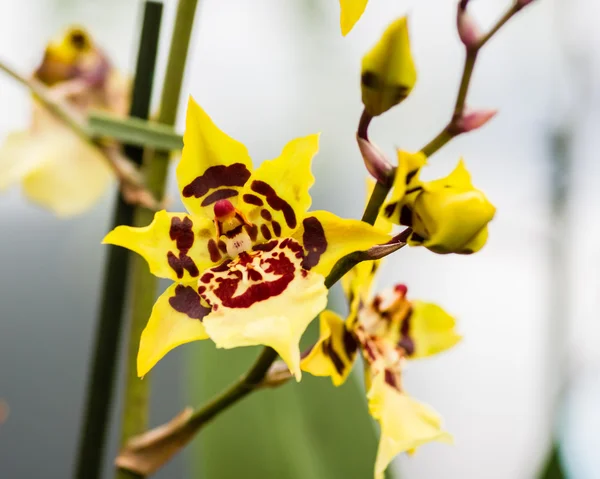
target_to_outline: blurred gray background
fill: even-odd
[[[599,182],[600,68],[600,6],[596,0],[539,0],[510,23],[480,54],[468,102],[473,106],[498,108],[501,114],[481,130],[457,139],[432,158],[427,177],[446,175],[463,155],[477,186],[485,191],[498,209],[485,250],[471,257],[437,256],[425,250],[404,249],[387,262],[379,282],[382,287],[400,281],[408,284],[411,297],[437,302],[458,318],[464,341],[449,353],[411,366],[405,376],[410,394],[438,409],[456,440],[455,447],[433,444],[396,463],[404,478],[534,478],[548,448],[552,429],[559,431],[572,478],[600,479],[597,431],[600,427],[600,326],[597,318],[600,256]],[[395,146],[414,151],[432,138],[450,117],[462,66],[463,51],[455,32],[455,2],[444,0],[371,0],[364,16],[346,39],[338,31],[339,6],[336,0],[201,0],[183,93],[193,94],[223,130],[247,145],[255,161],[276,157],[288,139],[321,130],[321,150],[314,163],[314,208],[327,208],[344,217],[361,217],[365,171],[353,138],[360,112],[359,61],[391,20],[409,11],[411,18],[411,37],[420,80],[409,100],[372,124],[371,138],[392,157]],[[105,249],[99,243],[108,229],[114,189],[94,210],[75,219],[62,222],[25,201],[16,187],[0,197],[0,396],[10,405],[10,417],[0,428],[0,478],[68,477],[76,442]],[[140,3],[133,0],[22,0],[3,3],[0,19],[0,58],[27,73],[37,64],[46,40],[71,23],[85,24],[121,69],[132,69],[135,60]],[[152,425],[166,421],[189,402],[184,379],[192,366],[184,361],[187,349],[204,347],[196,342],[169,354],[157,367],[153,379]],[[0,136],[27,125],[29,114],[28,92],[0,75]],[[510,2],[497,0],[473,0],[471,9],[482,25],[488,27]],[[163,48],[170,37],[175,2],[166,0],[163,32]],[[179,458],[156,477],[181,478],[185,465]],[[569,388],[560,405],[560,420],[555,422],[552,411],[565,374]],[[566,154],[556,174],[556,134],[568,140]],[[173,177],[168,191],[176,199],[173,209],[180,209]],[[566,265],[555,265],[556,247],[566,258]],[[158,80],[162,78],[166,48],[161,49]],[[183,107],[178,124],[183,127]]]

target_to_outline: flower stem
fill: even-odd
[[[423,147],[420,151],[428,157],[435,153],[455,137],[462,133],[457,127],[464,111],[471,80],[478,54],[482,48],[500,29],[505,24],[522,8],[515,2],[495,24],[488,33],[483,36],[475,48],[467,48],[463,70],[453,114],[450,121],[440,132],[437,136]]]
[[[126,368],[126,379],[121,439],[123,444],[131,437],[144,432],[147,427],[149,402],[149,379],[142,380],[137,377],[137,353],[140,337],[154,304],[157,280],[149,271],[147,266],[140,256],[133,260],[132,311]],[[180,0],[178,4],[160,104],[159,123],[172,126],[176,119],[187,56],[198,0]],[[156,151],[145,166],[146,182],[148,188],[155,196],[160,198],[164,196],[169,159],[169,151]],[[153,212],[143,208],[137,208],[134,223],[139,226],[145,226],[153,220]],[[116,473],[117,479],[123,479],[142,476],[134,476],[127,470],[119,468]]]
[[[123,329],[123,308],[129,269],[129,252],[123,248],[109,247],[101,296],[90,376],[87,386],[84,418],[80,438],[75,475],[78,479],[93,479],[101,476],[103,455],[109,422],[109,414],[111,409],[121,334]],[[141,118],[147,118],[149,113],[159,35],[159,29],[162,12],[162,3],[147,2],[145,7],[130,115]],[[133,221],[133,206],[125,202],[119,194],[113,217],[113,227],[124,224],[131,225]],[[143,148],[125,146],[125,152],[132,162],[138,165],[142,163]]]

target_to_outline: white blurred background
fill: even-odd
[[[509,23],[480,53],[468,101],[471,106],[499,108],[500,114],[480,131],[458,138],[433,157],[427,175],[444,176],[463,155],[477,187],[483,189],[498,208],[487,247],[471,257],[435,255],[425,250],[405,248],[386,263],[379,285],[406,282],[412,297],[439,303],[458,318],[464,342],[448,354],[412,365],[405,375],[410,394],[438,409],[456,440],[455,447],[434,444],[421,448],[416,456],[396,461],[403,478],[512,479],[535,477],[549,447],[553,428],[559,434],[570,475],[578,479],[600,478],[597,432],[600,426],[600,324],[597,319],[600,257],[600,188],[600,166],[596,152],[600,150],[600,35],[597,25],[600,9],[596,0],[538,0]],[[192,93],[224,131],[246,144],[255,160],[275,157],[288,139],[321,130],[321,150],[315,162],[314,208],[327,208],[345,217],[361,217],[365,171],[353,137],[361,110],[359,83],[359,61],[391,20],[409,11],[412,42],[420,80],[408,101],[372,123],[371,138],[392,157],[395,146],[414,151],[431,139],[450,117],[462,68],[463,51],[455,32],[455,2],[444,0],[371,0],[365,14],[347,38],[341,38],[338,24],[339,6],[336,0],[201,0],[183,93]],[[108,227],[112,193],[90,213],[62,223],[26,202],[16,187],[0,197],[0,394],[12,407],[8,422],[0,427],[0,478],[66,477],[75,444],[104,251],[99,244]],[[46,40],[71,23],[85,24],[122,70],[134,64],[140,3],[132,0],[24,0],[3,3],[0,19],[0,58],[26,73],[35,67]],[[179,371],[184,357],[179,350],[169,355],[155,380],[155,421],[167,420],[184,405],[185,388]],[[0,136],[28,124],[29,98],[26,90],[0,75]],[[492,24],[510,2],[503,0],[472,0],[471,10],[484,28]],[[560,421],[553,419],[553,406],[565,372],[569,386]],[[554,175],[557,153],[553,139],[559,133],[568,140],[563,169]],[[165,1],[163,47],[169,39],[175,2]],[[553,207],[558,177],[565,179],[564,209]],[[176,461],[161,477],[180,477],[182,465]],[[166,49],[162,47],[158,79],[162,78]],[[170,195],[178,197],[171,178]]]

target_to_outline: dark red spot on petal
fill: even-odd
[[[393,371],[390,370],[386,368],[384,371],[385,377],[385,381],[387,384],[395,389],[400,390],[400,389],[396,376]]]
[[[387,205],[384,209],[384,215],[389,218],[390,217],[391,217],[398,203],[396,201],[395,203],[391,203]]]
[[[252,242],[256,241],[258,234],[258,229],[257,225],[250,225],[252,226],[245,225],[246,232],[247,232]]]
[[[207,206],[222,200],[233,197],[238,195],[238,191],[231,189],[224,188],[226,189],[221,189],[214,192],[209,195],[202,201],[201,206]]]
[[[176,241],[176,247],[181,253],[186,254],[192,246],[194,242],[194,234],[192,229],[193,223],[190,218],[184,216],[183,220],[177,217],[173,217],[171,220],[171,225],[169,233],[171,240]]]
[[[265,243],[254,245],[252,249],[255,251],[262,251],[267,252],[271,251],[277,246],[278,242],[277,240],[274,240],[267,243]]]
[[[345,366],[342,360],[338,354],[333,348],[331,344],[330,340],[325,340],[322,344],[323,353],[330,358],[338,374],[340,375],[344,372]]]
[[[204,274],[200,279],[201,282],[208,284],[210,281],[214,276],[214,274],[212,273],[208,272]]]
[[[267,221],[271,221],[272,220],[272,216],[270,212],[268,210],[264,209],[262,209],[260,214],[263,219]]]
[[[272,224],[273,231],[275,235],[275,236],[280,237],[281,235],[281,228],[280,224],[276,221],[273,221]]]
[[[356,352],[357,348],[358,348],[358,344],[354,336],[351,332],[344,328],[343,342],[346,353],[349,357]]]
[[[400,224],[405,226],[412,227],[413,223],[413,217],[412,210],[407,205],[403,205],[401,209],[400,214]]]
[[[225,242],[221,240],[219,240],[218,243],[218,248],[221,252],[225,253],[227,252],[227,248]]]
[[[168,265],[175,271],[178,278],[181,279],[184,274],[184,270],[187,270],[189,274],[193,277],[200,275],[198,269],[191,257],[184,254],[180,254],[179,257],[169,251],[167,255]]]
[[[229,270],[229,266],[231,262],[230,258],[218,266],[211,269],[211,271],[216,272],[214,273],[224,272]],[[219,278],[218,277],[217,282]]]
[[[303,236],[303,244],[307,254],[303,261],[302,266],[305,269],[310,269],[318,264],[320,257],[327,249],[327,242],[324,230],[317,218],[313,217],[309,217],[303,220],[304,231]]]
[[[260,180],[252,181],[251,189],[257,193],[265,196],[266,200],[270,207],[277,211],[281,211],[283,213],[286,223],[290,228],[295,229],[297,225],[296,216],[293,209],[290,204],[278,196],[273,188],[268,184]]]
[[[271,233],[267,226],[264,224],[262,224],[260,229],[261,233],[266,240],[270,240],[272,237]]]
[[[197,319],[202,320],[211,310],[211,309],[202,305],[200,297],[196,291],[192,287],[180,285],[177,285],[175,292],[175,296],[169,298],[169,303],[173,309],[188,316],[193,319]]]
[[[251,204],[257,206],[263,206],[264,202],[263,203],[262,199],[255,195],[251,194],[244,194],[243,197],[243,201],[249,204]]]
[[[257,270],[253,269],[249,269],[248,272],[248,276],[250,280],[255,281],[261,281],[263,278],[261,274]]]
[[[217,246],[217,244],[214,239],[210,239],[208,242],[208,249],[211,261],[216,262],[220,260],[221,259],[221,255]]]
[[[212,189],[223,187],[244,186],[251,174],[245,165],[241,163],[236,163],[228,166],[222,165],[218,165],[210,167],[205,171],[203,175],[196,178],[189,184],[183,188],[182,193],[184,197],[192,197],[199,198],[204,196]]]
[[[414,354],[415,349],[415,345],[413,339],[408,336],[404,336],[398,341],[397,346],[403,349],[406,353],[406,355],[411,356]]]

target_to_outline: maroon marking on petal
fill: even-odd
[[[397,346],[401,348],[405,351],[408,356],[412,356],[414,354],[415,350],[415,345],[413,339],[408,336],[404,336],[398,341]]]
[[[250,225],[252,226],[245,225],[246,232],[247,232],[252,242],[256,241],[258,234],[258,229],[257,225]]]
[[[395,203],[391,203],[387,205],[384,209],[384,215],[389,218],[390,217],[391,217],[398,203],[396,201]]]
[[[271,208],[277,211],[281,211],[283,213],[286,223],[290,228],[295,229],[297,225],[296,216],[293,209],[290,204],[278,196],[274,189],[268,184],[263,181],[254,180],[251,185],[252,190],[266,197],[267,202]]]
[[[346,352],[349,357],[356,352],[357,348],[358,348],[358,344],[352,333],[346,329],[344,329],[343,342],[344,348]]]
[[[261,281],[263,278],[261,274],[257,270],[253,269],[249,269],[248,272],[248,276],[250,280],[255,281]]]
[[[405,336],[409,335],[410,331],[411,319],[413,311],[411,307],[402,321],[400,327],[400,331],[401,335]]]
[[[201,294],[205,292],[207,288],[205,287],[207,286],[202,286],[198,287],[198,293]]]
[[[257,206],[263,206],[264,202],[263,203],[262,199],[255,195],[251,194],[244,194],[243,197],[243,201],[249,204],[251,204]]]
[[[216,262],[220,260],[221,259],[221,255],[217,246],[217,244],[214,239],[210,239],[208,242],[208,249],[210,256],[211,261]]]
[[[225,242],[221,240],[219,240],[218,243],[218,248],[221,252],[225,253],[227,252],[227,248]]]
[[[384,371],[385,377],[385,381],[387,384],[395,389],[400,390],[396,377],[393,371],[390,370],[386,368]]]
[[[202,320],[211,310],[211,309],[202,305],[198,293],[191,287],[187,286],[177,285],[175,292],[175,296],[169,298],[169,303],[173,309],[188,316],[193,319],[197,319]]]
[[[180,254],[179,257],[169,251],[167,255],[168,265],[175,271],[178,278],[181,279],[184,274],[184,270],[187,270],[189,274],[193,277],[199,276],[199,271],[191,257],[184,254]]]
[[[218,165],[210,167],[205,171],[203,175],[196,178],[189,184],[183,188],[182,193],[184,197],[191,197],[200,198],[207,194],[212,189],[223,187],[239,187],[244,186],[251,174],[245,165],[241,163],[236,163],[228,166],[222,165]]]
[[[325,340],[322,344],[323,353],[330,358],[338,374],[341,375],[345,368],[345,366],[342,360],[335,350],[331,346],[330,340]]]
[[[307,277],[308,273],[308,271],[304,269],[302,269],[301,272],[302,277],[305,278]]]
[[[265,243],[254,245],[252,249],[255,251],[260,251],[267,252],[271,251],[277,246],[278,242],[277,240],[274,240],[267,243]]]
[[[264,209],[262,209],[260,215],[261,213],[261,217],[267,221],[271,221],[272,220],[272,216],[271,214],[268,210]]]
[[[368,357],[367,359],[370,361],[374,361],[376,359],[376,355],[374,351],[370,341],[368,340],[362,344],[363,348],[363,350],[367,353]]]
[[[399,220],[401,225],[406,225],[404,226],[412,227],[413,225],[412,214],[412,210],[406,205],[404,205],[401,209],[400,213],[400,217]]]
[[[229,270],[229,266],[232,260],[228,259],[218,266],[211,269],[211,271],[216,272],[224,272]],[[222,278],[217,278],[217,282],[220,279]]]
[[[273,221],[272,224],[273,231],[275,235],[275,236],[280,237],[281,235],[281,228],[280,224],[276,221]]]
[[[225,189],[220,189],[214,192],[209,195],[202,201],[201,206],[208,206],[219,201],[239,195],[238,191],[232,189],[224,188]]]
[[[272,237],[271,233],[267,226],[264,224],[262,224],[260,229],[263,236],[266,240],[270,240]]]
[[[318,264],[320,257],[327,249],[327,242],[324,230],[320,222],[314,217],[309,217],[303,220],[304,231],[303,236],[304,249],[308,252],[302,263],[302,267],[305,269],[310,269]]]
[[[210,281],[214,276],[214,274],[209,272],[206,272],[200,279],[200,281],[206,284],[208,284]]]
[[[220,299],[223,306],[231,308],[248,308],[258,302],[266,300],[272,297],[280,295],[294,279],[294,274],[286,274],[277,280],[270,282],[259,283],[251,285],[244,293],[238,296],[234,297],[233,296],[237,288],[238,280],[225,279],[214,292],[216,296]]]
[[[173,217],[171,220],[171,225],[169,233],[171,240],[176,241],[176,247],[181,253],[186,254],[192,246],[194,242],[194,234],[192,229],[193,223],[190,218],[184,216],[183,220],[177,217]]]

